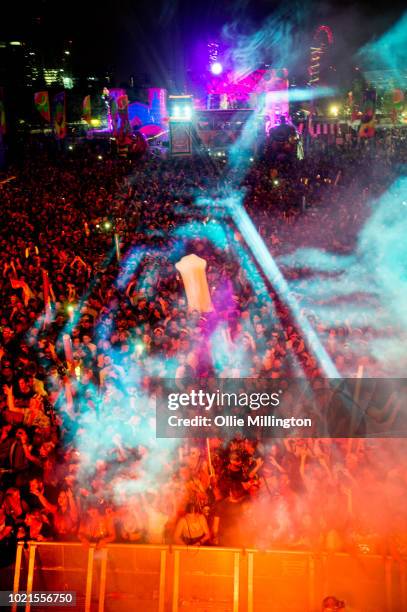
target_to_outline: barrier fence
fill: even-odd
[[[13,590],[30,593],[38,591],[76,591],[75,610],[87,612],[125,612],[136,610],[153,612],[320,612],[322,599],[330,594],[344,600],[352,611],[365,612],[400,612],[407,609],[407,577],[405,563],[375,555],[358,555],[281,551],[246,550],[211,547],[182,547],[112,544],[99,550],[93,546],[86,548],[79,543],[30,542],[25,546],[19,543],[16,556]],[[27,603],[25,607],[26,612],[40,609]],[[24,609],[15,605],[11,612]],[[53,605],[52,610],[56,612],[61,608]]]

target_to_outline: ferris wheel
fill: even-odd
[[[307,84],[310,86],[316,86],[320,80],[320,76],[321,60],[328,50],[333,44],[334,40],[332,31],[327,25],[319,25],[314,33],[312,43],[310,49],[310,64],[308,68],[309,79]]]

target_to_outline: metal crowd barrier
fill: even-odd
[[[86,548],[79,543],[29,542],[27,546],[19,543],[16,555],[13,590],[31,593],[38,591],[76,591],[75,610],[87,612],[125,612],[142,610],[148,612],[320,612],[323,597],[332,594],[345,601],[352,611],[365,612],[400,612],[407,609],[407,576],[405,564],[376,555],[358,555],[281,551],[248,550],[212,547],[157,546],[113,544],[99,550],[93,546]],[[26,612],[35,607],[27,603],[25,607]],[[52,607],[53,612],[63,608]],[[11,611],[17,612],[16,604]]]

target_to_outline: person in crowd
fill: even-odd
[[[40,541],[47,541],[53,539],[53,531],[48,518],[40,509],[34,509],[26,514],[25,521],[25,539]]]
[[[407,483],[404,472],[396,469],[404,452],[396,440],[351,442],[290,439],[271,442],[238,438],[210,439],[207,446],[193,439],[184,453],[179,445],[163,445],[154,435],[156,379],[191,376],[277,380],[289,396],[288,381],[298,370],[318,387],[323,374],[310,346],[273,287],[234,254],[244,252],[242,235],[225,233],[227,246],[212,240],[213,203],[220,204],[231,189],[242,188],[244,207],[276,260],[302,247],[313,247],[338,258],[352,254],[361,228],[371,211],[369,201],[380,196],[397,177],[395,158],[385,150],[328,149],[288,163],[257,158],[246,175],[225,174],[222,160],[207,164],[203,158],[123,160],[107,155],[97,164],[91,144],[83,144],[74,155],[56,155],[45,147],[12,169],[16,179],[0,187],[2,222],[0,229],[0,531],[7,538],[53,538],[105,545],[117,538],[124,542],[161,544],[167,541],[207,544],[343,549],[356,538],[371,533],[370,519],[374,524],[374,536],[385,542],[394,558],[404,558],[402,523],[383,529],[384,517],[366,517],[365,502],[379,491],[378,482],[383,480],[383,504],[370,504],[384,511],[404,512]],[[384,330],[373,329],[360,301],[360,321],[325,320],[319,308],[303,310],[342,377],[352,377],[361,367],[368,378],[394,375],[396,370],[371,347],[397,333],[397,321],[390,321]],[[206,258],[208,279],[216,308],[214,313],[189,312],[183,287],[173,264],[188,251]],[[285,277],[298,299],[310,274],[298,264],[284,267]],[[400,412],[397,398],[381,413],[375,405],[370,411],[382,430],[395,421]],[[400,140],[396,162],[407,162],[407,145]],[[120,234],[121,262],[113,253],[114,232]],[[205,194],[211,204],[195,206],[196,194]],[[261,522],[261,515],[276,517],[273,529]],[[327,299],[316,286],[316,301]],[[334,532],[341,545],[327,542]],[[308,208],[301,209],[304,192]],[[377,470],[376,480],[367,475]],[[123,487],[130,493],[120,498]]]
[[[147,529],[147,514],[144,508],[145,504],[142,495],[132,495],[124,494],[121,504],[117,513],[118,531],[119,538],[122,542],[133,543],[143,543],[146,541]]]
[[[54,502],[56,496],[55,493],[55,489],[51,486],[45,486],[42,477],[33,476],[29,481],[28,491],[25,497],[25,499],[31,509],[40,509],[51,514],[56,512],[57,508]]]
[[[196,505],[192,504],[188,504],[184,516],[180,518],[176,526],[174,534],[174,544],[183,544],[189,546],[199,546],[207,544],[210,539],[210,534],[206,518]]]
[[[57,539],[63,541],[73,541],[76,537],[78,526],[78,521],[79,517],[78,510],[74,495],[72,489],[68,486],[64,486],[59,492],[57,500],[57,505],[53,513],[53,529]]]
[[[3,506],[0,506],[0,569],[12,563],[15,552],[15,538],[13,530],[14,525],[11,517],[7,515]]]
[[[23,538],[25,534],[25,519],[29,508],[26,502],[20,498],[20,490],[15,487],[11,487],[6,491],[2,508],[6,518],[12,526],[14,534],[16,538]]]
[[[329,597],[325,597],[322,603],[322,612],[334,612],[338,610],[344,610],[346,609],[345,604],[345,602],[341,601],[334,596],[327,596]]]
[[[86,514],[82,518],[79,527],[78,536],[79,540],[85,545],[95,544],[98,547],[102,547],[116,540],[116,535],[113,522],[97,504],[98,500],[93,497],[89,497],[86,502],[87,510]]]
[[[213,540],[214,544],[228,547],[236,545],[240,547],[246,545],[248,532],[247,525],[248,513],[250,502],[241,487],[239,482],[233,482],[229,490],[229,495],[225,498],[217,502],[214,509],[213,532]]]

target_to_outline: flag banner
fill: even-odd
[[[393,104],[400,109],[404,107],[404,92],[400,89],[394,89],[393,92]]]
[[[369,121],[363,121],[360,126],[359,131],[359,136],[362,138],[370,138],[374,136],[375,134],[375,121],[376,120],[372,119]]]
[[[117,97],[117,102],[118,112],[121,114],[127,114],[128,110],[128,96],[126,95],[121,95]]]
[[[372,138],[375,134],[375,118],[376,96],[376,89],[369,89],[365,90],[363,98],[363,107],[361,121],[359,129],[359,136],[362,138]]]
[[[91,99],[90,95],[88,95],[83,99],[82,110],[82,119],[88,123],[89,124],[91,124]]]
[[[109,101],[111,124],[112,130],[115,137],[123,137],[131,133],[131,127],[129,119],[128,110],[129,103],[127,94],[123,88],[112,88],[109,93]]]
[[[66,118],[66,105],[65,92],[61,92],[61,93],[54,95],[54,127],[55,135],[58,140],[64,139],[67,133]]]
[[[0,135],[2,135],[6,134],[6,120],[5,107],[4,88],[0,86]]]
[[[109,99],[110,122],[110,126],[112,130],[115,137],[117,137],[119,133],[119,129],[120,125],[121,117],[119,113],[119,99],[122,98],[120,101],[120,110],[122,114],[128,111],[126,110],[128,102],[126,92],[124,88],[113,88],[108,91]]]
[[[51,122],[50,110],[49,97],[48,91],[42,91],[34,94],[34,103],[37,110],[45,121],[49,123]]]
[[[404,92],[400,89],[394,89],[392,93],[392,101],[393,107],[391,113],[391,117],[394,124],[398,121],[400,113],[403,111],[404,107],[405,98],[404,97]]]
[[[120,123],[118,127],[118,131],[119,135],[123,137],[131,132],[131,128],[129,120],[128,111],[128,96],[126,94],[118,96],[117,101],[117,106]]]

